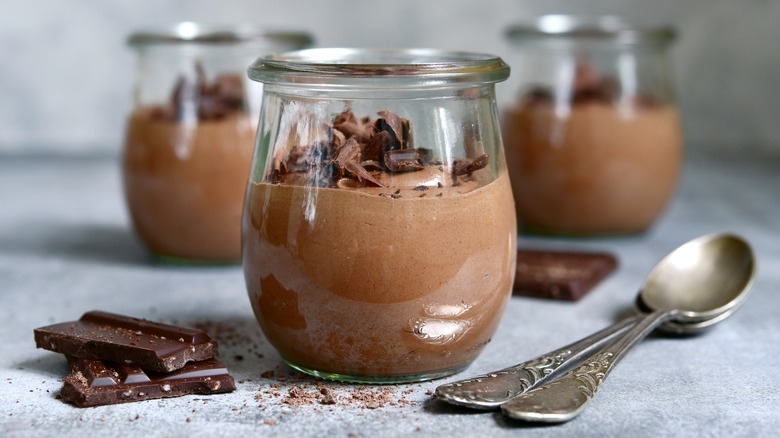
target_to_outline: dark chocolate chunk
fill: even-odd
[[[489,157],[485,154],[483,154],[473,160],[467,159],[454,160],[453,164],[452,169],[453,176],[469,175],[474,172],[482,168],[486,167],[489,163]]]
[[[79,407],[89,407],[195,394],[211,394],[235,391],[235,383],[225,366],[215,359],[189,363],[180,369],[169,373],[157,373],[143,370],[139,367],[94,359],[68,357],[72,373],[66,377],[60,394],[62,399]]]
[[[79,321],[61,323],[35,329],[34,334],[37,347],[75,357],[106,360],[122,363],[160,372],[168,372],[181,368],[189,361],[199,361],[211,358],[217,355],[217,344],[207,335],[201,331],[173,326],[99,311],[93,311],[84,314]]]
[[[575,301],[580,299],[617,267],[617,259],[613,254],[598,252],[549,251],[523,249],[518,251],[516,275],[514,285],[514,294],[518,295],[561,300]]]
[[[406,148],[403,142],[403,126],[401,118],[396,114],[388,110],[384,110],[377,113],[382,116],[376,120],[375,127],[377,132],[385,132],[389,135],[390,141],[382,152],[383,154],[390,150],[397,150]]]
[[[401,150],[390,150],[385,153],[384,163],[390,172],[405,172],[422,170],[424,166],[421,161],[421,155],[415,149],[405,149]]]

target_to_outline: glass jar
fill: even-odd
[[[493,84],[507,78],[509,70],[501,59],[489,55],[419,50],[313,49],[259,59],[249,70],[250,78],[264,83],[263,106],[243,218],[243,267],[252,308],[268,340],[293,368],[318,377],[355,382],[382,383],[425,380],[448,375],[465,368],[491,339],[511,292],[516,260],[516,221],[501,139]]]
[[[502,108],[502,129],[520,227],[525,231],[569,235],[600,235],[637,233],[648,229],[664,211],[675,192],[682,163],[682,139],[678,108],[674,97],[668,52],[674,37],[674,31],[668,27],[640,28],[613,17],[590,20],[560,15],[542,16],[535,24],[511,26],[506,33],[513,49],[507,60],[513,68],[512,101]]]
[[[262,87],[246,79],[246,69],[257,56],[309,46],[312,38],[302,33],[268,33],[252,28],[210,28],[186,21],[170,29],[134,33],[128,40],[139,56],[132,112],[129,116],[122,164],[126,200],[135,230],[150,251],[163,261],[186,262],[240,262],[240,228],[244,194],[251,161]]]

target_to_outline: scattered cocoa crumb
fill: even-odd
[[[322,387],[321,389],[320,387],[320,392],[323,396],[320,402],[325,405],[329,405],[336,404],[336,400],[331,391],[324,387]]]
[[[289,379],[261,387],[254,396],[255,400],[262,410],[269,403],[276,403],[294,408],[299,408],[305,406],[311,406],[316,410],[318,406],[331,405],[374,410],[389,406],[395,407],[418,406],[415,402],[406,397],[414,393],[414,389],[408,388],[401,390],[397,387],[387,386],[356,386],[343,383],[337,383],[325,382],[303,375],[300,381],[292,384]]]
[[[274,419],[266,419],[262,422],[267,425],[272,426],[277,424],[277,421]]]

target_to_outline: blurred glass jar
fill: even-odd
[[[216,28],[185,22],[168,29],[133,33],[128,42],[139,53],[133,107],[128,119],[123,159],[124,188],[128,207],[137,234],[159,260],[170,262],[236,262],[240,260],[240,225],[244,191],[251,162],[262,90],[262,85],[246,80],[246,69],[258,56],[311,46],[312,38],[304,33],[270,33],[254,28]]]
[[[585,235],[629,234],[646,231],[660,216],[675,193],[682,162],[682,138],[678,107],[675,100],[668,52],[676,33],[669,27],[639,28],[613,17],[590,20],[562,15],[540,17],[534,24],[512,26],[505,32],[513,49],[506,59],[513,69],[513,101],[503,107],[502,129],[519,223],[522,230],[544,234]]]
[[[317,376],[338,380],[379,383],[426,380],[455,373],[468,365],[492,337],[511,293],[516,257],[516,221],[500,136],[494,84],[507,78],[509,70],[501,59],[488,55],[418,50],[313,49],[260,59],[249,70],[250,77],[265,84],[255,157],[247,193],[243,227],[244,272],[252,308],[268,340],[293,368]]]

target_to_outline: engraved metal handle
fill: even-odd
[[[618,334],[623,332],[640,320],[641,316],[637,315],[625,319],[587,337],[573,343],[517,365],[493,372],[439,386],[436,390],[436,397],[449,403],[472,408],[487,410],[497,408],[506,402],[525,393],[545,381],[571,368],[572,364],[577,364],[581,357],[600,348],[608,341]]]
[[[629,350],[655,328],[670,318],[674,313],[667,311],[657,311],[642,317],[636,325],[615,341],[584,361],[580,366],[551,383],[534,389],[501,405],[503,413],[512,418],[528,421],[554,423],[559,423],[571,420],[583,411],[605,380],[608,374]]]

